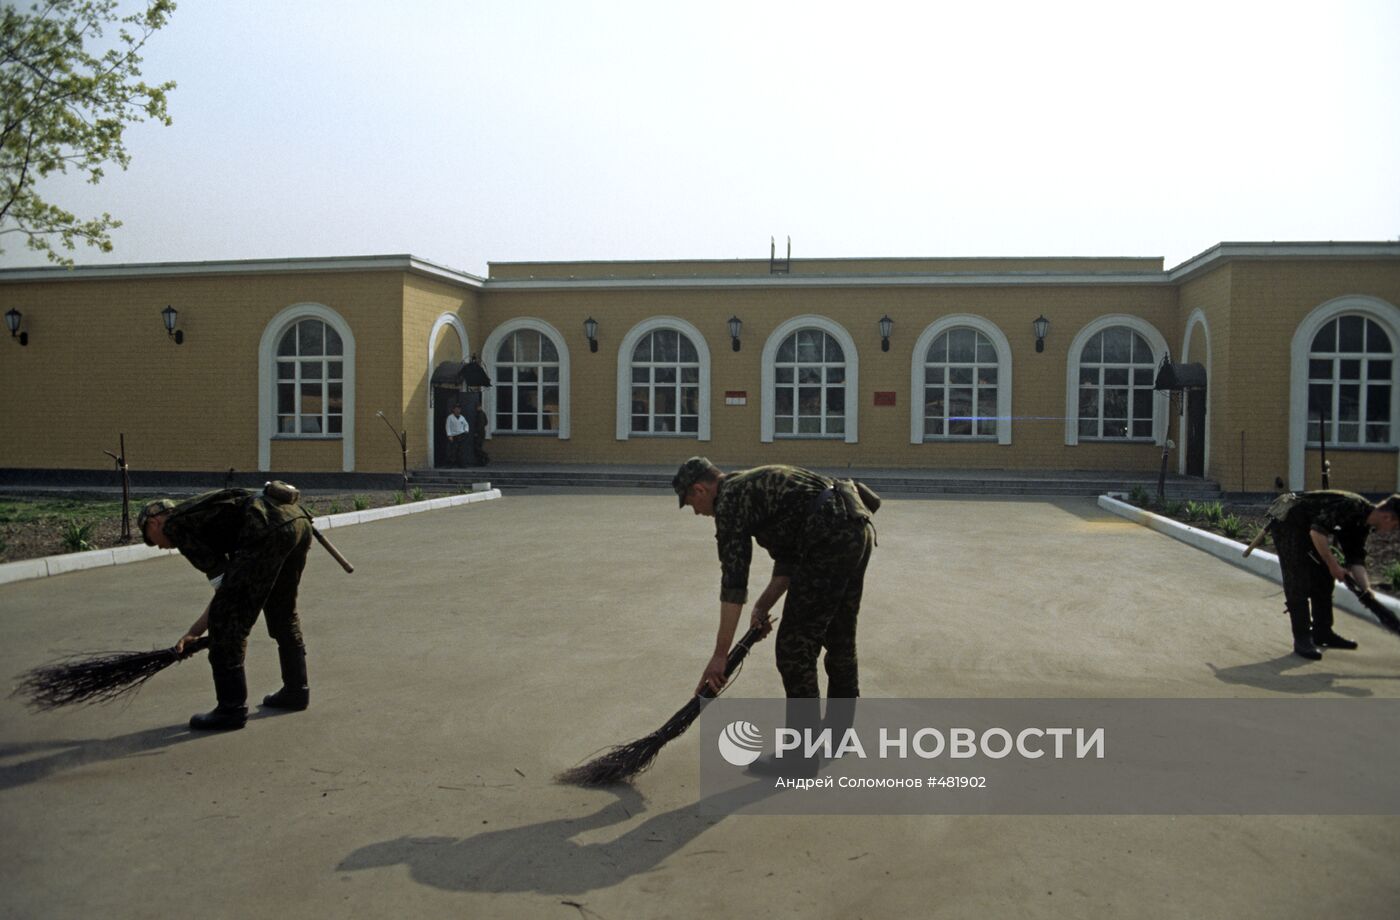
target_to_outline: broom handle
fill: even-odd
[[[762,627],[751,627],[729,652],[724,673],[726,680],[733,675],[748,654],[754,644],[762,638]],[[717,696],[715,692],[707,688],[695,697],[700,700],[702,706]],[[766,625],[771,627],[775,618]]]
[[[318,529],[313,526],[312,533],[315,538],[347,573],[354,573],[354,567],[322,533]]]
[[[210,641],[208,634],[198,637],[194,642],[189,643],[185,646],[183,651],[178,653],[178,660],[182,660],[208,648]],[[174,647],[170,650],[174,652]]]

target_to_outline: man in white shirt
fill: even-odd
[[[462,414],[460,404],[453,406],[451,414],[447,417],[445,425],[448,442],[448,466],[459,467],[464,466],[463,452],[469,427],[468,421]]]

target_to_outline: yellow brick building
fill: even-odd
[[[781,461],[812,465],[929,469],[1153,470],[1167,442],[1172,470],[1217,480],[1227,491],[1272,491],[1276,477],[1295,487],[1317,487],[1322,415],[1334,483],[1372,493],[1400,487],[1400,243],[1222,243],[1172,269],[1145,258],[842,259],[492,264],[485,279],[406,256],[0,270],[0,309],[16,327],[0,352],[0,471],[101,470],[122,432],[133,468],[177,472],[396,473],[400,447],[385,425],[407,432],[410,468],[426,468],[442,461],[442,401],[456,396],[434,385],[434,372],[477,356],[491,379],[489,449],[497,461],[668,465],[696,452],[733,464]],[[1167,356],[1178,364],[1197,365],[1196,388],[1173,397],[1151,387]],[[161,321],[172,306],[180,345]],[[1049,325],[1039,349],[1033,323],[1042,317]],[[594,320],[596,352],[584,332]]]

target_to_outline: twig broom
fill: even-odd
[[[556,777],[556,782],[589,787],[609,786],[629,781],[637,774],[649,768],[662,747],[684,733],[696,719],[704,707],[715,695],[707,690],[693,697],[662,726],[651,734],[630,743],[614,747],[591,761],[564,771]],[[742,663],[752,647],[765,633],[765,628],[756,628],[749,630],[729,652],[724,673],[726,679],[732,676]]]
[[[38,711],[48,711],[66,706],[110,702],[139,690],[144,683],[161,671],[207,648],[209,641],[207,635],[187,645],[182,653],[173,647],[143,652],[121,651],[67,656],[49,664],[32,669],[21,675],[12,695],[26,697],[28,706]]]

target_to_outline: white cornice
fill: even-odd
[[[0,269],[0,283],[48,282],[175,277],[294,273],[400,271],[475,289],[497,291],[746,289],[1034,286],[1149,286],[1172,285],[1233,260],[1340,259],[1400,259],[1400,242],[1222,242],[1167,271],[1056,272],[1052,271],[817,275],[788,275],[597,278],[485,279],[406,254],[368,256],[145,263]],[[616,264],[645,265],[633,262]]]
[[[633,289],[669,289],[822,288],[998,286],[1037,285],[1161,285],[1171,283],[1164,272],[1140,273],[1086,273],[1074,274],[1038,273],[893,275],[889,276],[802,276],[786,275],[712,278],[702,277],[672,278],[487,280],[485,287],[490,291],[514,291]]]
[[[48,282],[226,275],[244,275],[290,273],[401,271],[432,277],[450,283],[476,288],[483,287],[484,279],[405,254],[379,256],[304,258],[120,264],[79,266],[73,268],[51,267],[0,269],[0,282]]]
[[[1230,260],[1245,259],[1363,259],[1387,258],[1400,259],[1400,242],[1222,242],[1169,270],[1165,275],[1174,283]]]

